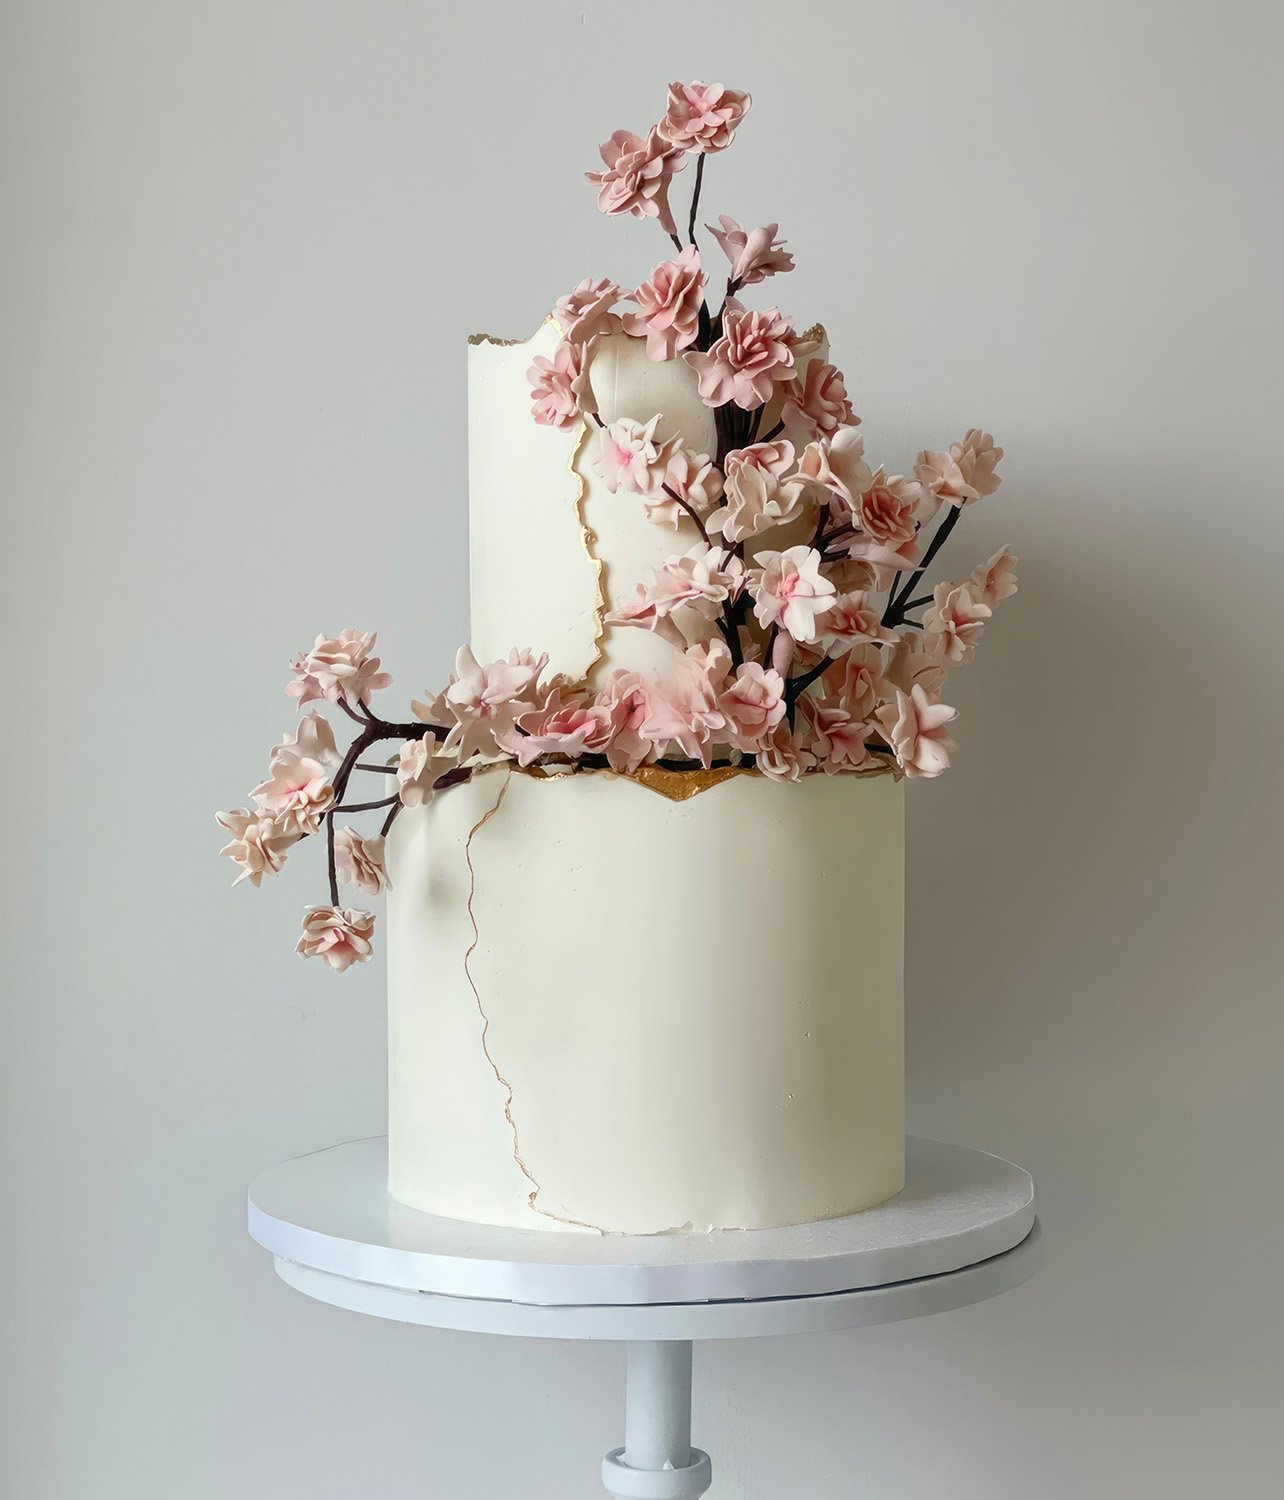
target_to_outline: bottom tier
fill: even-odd
[[[770,1227],[849,1214],[893,1196],[903,1186],[903,789],[891,776],[810,776],[791,786],[740,773],[679,802],[610,772],[543,778],[494,769],[398,818],[389,840],[389,1191],[401,1202],[436,1214],[504,1226],[645,1234]]]

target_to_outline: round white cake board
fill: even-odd
[[[603,1484],[619,1500],[696,1500],[712,1482],[709,1457],[690,1445],[692,1341],[851,1328],[943,1311],[986,1299],[1027,1280],[1041,1260],[1032,1179],[1024,1170],[988,1153],[909,1137],[906,1188],[889,1202],[849,1217],[789,1228],[694,1235],[626,1236],[493,1228],[424,1214],[395,1203],[387,1193],[386,1138],[376,1137],[323,1150],[270,1169],[254,1183],[249,1196],[249,1233],[273,1254],[280,1278],[316,1300],[370,1315],[429,1326],[522,1336],[628,1341],[626,1443],[603,1460]]]

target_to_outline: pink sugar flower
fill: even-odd
[[[881,612],[872,605],[866,592],[857,591],[838,595],[822,620],[819,644],[828,655],[840,655],[859,645],[891,639],[891,633],[881,623]]]
[[[853,427],[859,423],[848,398],[842,374],[833,364],[812,358],[807,364],[801,379],[796,377],[786,388],[786,397],[782,415],[787,425],[800,427],[812,438],[831,435],[841,427]]]
[[[455,757],[443,753],[437,735],[430,731],[418,738],[403,742],[395,772],[400,800],[403,806],[412,807],[426,805],[435,796],[435,784],[438,778],[457,764]]]
[[[633,598],[623,603],[604,617],[607,624],[648,630],[681,651],[686,650],[688,640],[671,617],[671,606],[666,598],[658,597],[645,584],[638,584]]]
[[[994,492],[1001,482],[995,472],[997,464],[1003,455],[1003,449],[996,446],[992,437],[980,429],[969,429],[962,442],[952,443],[948,453],[925,451],[920,453],[916,466],[916,476],[922,485],[943,500],[958,507],[962,507]]]
[[[622,320],[625,333],[635,337],[646,337],[647,357],[656,362],[672,360],[678,352],[693,343],[697,336],[706,279],[702,271],[698,251],[690,245],[674,259],[662,262],[654,268],[649,279],[641,284],[629,297],[639,305],[639,312],[625,314]]]
[[[671,491],[695,510],[698,515],[705,516],[720,496],[723,478],[708,456],[677,448],[668,463],[661,488],[642,498],[648,520],[677,529],[684,520],[689,520],[687,513],[667,491]]]
[[[268,778],[253,790],[251,795],[259,809],[299,836],[316,832],[322,817],[334,801],[334,790],[329,781],[329,769],[321,762],[300,754],[293,748],[284,745],[275,747],[271,758]]]
[[[821,557],[814,548],[798,545],[781,552],[768,551],[757,554],[754,567],[748,573],[749,588],[754,600],[754,613],[760,624],[767,628],[779,624],[797,642],[806,643],[816,640],[822,618],[834,602],[836,591],[833,584],[820,571]]]
[[[763,775],[773,780],[784,782],[797,782],[811,762],[811,758],[803,748],[802,739],[790,730],[788,723],[782,721],[771,734],[767,736],[756,752],[756,765]]]
[[[797,490],[815,495],[820,492],[830,504],[837,519],[850,521],[856,513],[860,497],[873,482],[873,473],[863,455],[863,435],[853,427],[846,427],[808,444],[801,454],[797,473],[788,483]]]
[[[218,852],[243,868],[234,881],[234,886],[247,878],[254,887],[259,887],[264,876],[279,873],[285,861],[286,852],[301,836],[293,822],[280,819],[261,810],[234,809],[228,812],[217,812],[216,820],[231,836],[230,841]]]
[[[617,668],[598,694],[595,703],[612,727],[612,734],[605,752],[612,768],[618,771],[636,771],[639,766],[655,761],[660,748],[642,732],[642,726],[651,718],[651,686],[641,674]]]
[[[858,492],[854,498],[853,515],[862,532],[872,540],[896,548],[915,537],[917,530],[917,516],[923,497],[921,485],[900,475],[887,476],[881,466],[866,488]]]
[[[744,663],[737,670],[735,678],[719,697],[718,706],[725,718],[728,741],[737,750],[755,752],[780,723],[785,714],[784,681],[778,672],[755,663]]]
[[[611,311],[622,295],[622,289],[610,279],[585,278],[570,293],[557,300],[552,313],[566,341],[578,345],[585,344],[596,337],[617,332],[621,326],[621,319]]]
[[[380,834],[362,838],[352,827],[343,827],[336,832],[334,842],[337,879],[342,883],[356,886],[368,894],[377,895],[389,885],[384,864],[384,839]]]
[[[974,655],[976,643],[982,634],[984,622],[992,616],[991,607],[974,597],[969,584],[942,582],[934,590],[933,601],[924,614],[923,624],[925,648],[957,664],[970,661]]]
[[[608,215],[628,213],[639,218],[656,218],[666,234],[675,235],[676,229],[668,199],[669,180],[684,166],[683,151],[660,136],[657,128],[652,128],[645,140],[629,131],[616,131],[599,149],[606,170],[586,173],[587,180],[598,187],[598,208]]]
[[[716,734],[725,729],[726,719],[717,701],[730,669],[730,657],[726,647],[719,641],[706,646],[691,646],[672,671],[650,694],[649,713],[640,730],[647,740],[658,744],[671,743],[684,756],[709,766]]]
[[[705,404],[716,407],[732,402],[747,410],[767,403],[777,383],[791,380],[795,364],[791,324],[774,308],[761,312],[747,310],[732,297],[724,303],[723,332],[707,353],[689,352],[682,357],[697,374],[700,395]]]
[[[794,259],[777,237],[778,225],[773,224],[747,231],[728,215],[719,215],[721,230],[711,225],[705,226],[715,238],[730,262],[729,280],[733,290],[760,282],[771,276],[786,273],[794,268]]]
[[[535,423],[569,431],[578,426],[584,415],[595,409],[587,372],[587,361],[591,347],[562,339],[551,358],[536,356],[526,375],[532,390],[532,410]]]
[[[889,686],[908,694],[916,686],[920,687],[931,697],[938,696],[946,679],[948,667],[941,657],[924,650],[922,632],[907,626],[896,640],[884,669],[884,676]]]
[[[293,663],[294,679],[287,686],[287,693],[299,699],[301,704],[317,699],[336,701],[343,697],[352,702],[364,702],[371,692],[387,686],[391,681],[389,674],[381,672],[379,659],[370,655],[377,638],[375,633],[363,633],[349,629],[332,638],[319,635],[310,651],[300,654]]]
[[[303,716],[298,723],[295,733],[285,735],[279,745],[273,748],[270,759],[289,752],[317,761],[326,768],[337,768],[341,760],[330,724],[322,714],[314,710]]]
[[[729,471],[725,486],[723,506],[709,518],[708,530],[719,533],[730,542],[737,543],[775,527],[799,519],[805,507],[803,494],[796,489],[784,486],[770,470],[751,463],[744,463]]]
[[[296,950],[300,955],[321,957],[334,971],[343,972],[353,964],[367,961],[373,954],[372,936],[375,922],[374,915],[367,911],[326,906],[306,908],[302,933]]]
[[[883,674],[881,653],[876,645],[863,644],[854,648],[831,666],[820,678],[824,696],[841,704],[849,717],[869,724],[873,719],[876,708],[890,696],[890,690]]]
[[[710,84],[697,81],[687,84],[674,82],[669,86],[667,112],[658,127],[661,136],[683,151],[698,154],[718,152],[726,148],[751,104],[751,97],[747,92],[724,88],[720,83]]]
[[[618,723],[623,718],[623,709],[618,706],[613,709],[585,699],[583,695],[557,683],[550,688],[541,704],[518,716],[515,727],[499,737],[502,747],[515,756],[520,765],[529,766],[543,754],[557,754],[577,758],[587,752],[601,752],[610,743]]]
[[[461,762],[472,755],[495,756],[497,735],[510,729],[518,713],[536,705],[539,676],[547,662],[547,656],[535,658],[528,652],[512,651],[507,660],[480,665],[469,647],[465,646],[458,652],[455,669],[444,695],[445,705],[457,721],[447,737],[445,749],[457,752]]]
[[[795,465],[795,450],[793,444],[786,439],[769,442],[762,442],[740,449],[731,450],[725,457],[725,471],[728,477],[742,468],[749,466],[759,469],[777,478],[783,478]]]
[[[738,597],[744,583],[744,564],[727,549],[712,547],[701,541],[684,554],[670,558],[656,570],[650,586],[639,586],[638,601],[606,617],[609,623],[640,624],[655,630],[650,617],[665,618],[681,607],[687,607],[710,622],[716,620],[724,604]]]
[[[988,562],[973,571],[970,581],[974,595],[993,610],[1003,600],[1018,592],[1014,566],[1017,560],[1006,546],[990,558]]]
[[[613,494],[621,489],[645,496],[655,496],[661,493],[668,466],[679,444],[676,438],[661,443],[654,437],[661,417],[657,415],[644,425],[624,417],[601,429],[594,466],[602,476],[608,490]]]
[[[877,720],[900,765],[909,777],[933,778],[948,769],[955,744],[946,734],[945,727],[957,717],[957,710],[941,703],[916,683],[908,694],[897,689],[895,703],[884,704],[877,712]]]
[[[835,774],[859,768],[869,759],[866,740],[872,726],[851,716],[846,702],[838,698],[818,698],[804,694],[801,700],[802,711],[810,729],[809,748],[818,766],[827,774]]]

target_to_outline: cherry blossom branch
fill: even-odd
[[[696,526],[705,544],[711,546],[709,535],[703,522],[690,503],[677,494],[675,490],[666,483],[662,483],[661,487],[667,496],[677,503],[688,515]]]
[[[881,622],[885,625],[895,625],[901,623],[907,606],[906,602],[957,523],[962,513],[962,506],[954,506],[938,527],[919,565],[910,576],[900,593],[890,600]]]
[[[387,775],[393,773],[394,768],[387,764],[383,764],[364,762],[357,762],[354,769],[367,772]]]
[[[688,237],[692,247],[696,248],[695,231],[706,156],[702,151],[698,156],[688,225]]]
[[[833,662],[834,658],[826,656],[814,667],[807,672],[787,682],[785,691],[786,699],[791,714],[798,699],[806,689],[819,679]]]
[[[333,810],[348,813],[352,813],[384,808],[400,800],[398,794],[394,794],[378,800],[350,804],[346,802]]]

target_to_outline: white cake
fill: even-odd
[[[398,818],[389,839],[390,1191],[400,1202],[439,1214],[514,1227],[653,1233],[775,1226],[851,1213],[888,1198],[903,1186],[903,788],[885,763],[866,775],[812,775],[786,786],[746,771],[539,776],[500,766]],[[532,640],[551,652],[551,668],[575,675],[670,665],[676,649],[649,633],[603,626],[603,594],[614,603],[674,550],[673,533],[650,523],[636,503],[607,493],[584,455],[583,432],[559,433],[531,424],[525,370],[560,334],[550,322],[526,345],[475,339],[469,355],[472,644],[482,660]],[[640,342],[617,335],[592,366],[602,420],[659,410],[690,446],[709,442],[708,418],[686,365],[646,362]],[[745,939],[746,910],[793,941]]]
[[[241,883],[274,878],[306,840],[325,844],[326,898],[306,906],[296,952],[342,973],[375,955],[380,918],[358,897],[388,895],[390,1191],[401,1202],[442,1216],[549,1232],[692,1233],[788,1225],[858,1212],[899,1192],[903,1182],[903,781],[948,769],[956,711],[942,696],[951,672],[972,660],[987,622],[1018,585],[1006,546],[963,578],[926,578],[966,509],[996,491],[1002,450],[982,428],[892,466],[876,465],[822,328],[799,329],[780,308],[775,283],[794,268],[777,224],[710,223],[700,192],[750,109],[745,91],[701,82],[670,85],[665,115],[643,135],[618,129],[599,148],[604,170],[588,174],[603,213],[640,224],[665,257],[634,285],[588,276],[562,297],[529,340],[469,340],[470,637],[441,691],[391,704],[374,632],[349,627],[297,653],[286,690],[304,713],[274,747],[248,805],[217,814]]]

